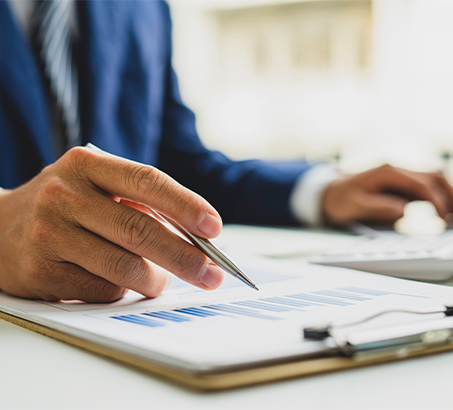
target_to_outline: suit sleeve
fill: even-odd
[[[159,155],[159,168],[173,177],[180,183],[203,196],[217,209],[226,223],[235,223],[285,225],[293,225],[298,224],[290,209],[290,196],[296,182],[312,165],[302,161],[294,162],[267,162],[258,160],[232,161],[220,152],[207,150],[200,140],[196,130],[194,113],[182,103],[179,91],[177,77],[171,65],[171,44],[170,21],[168,17],[169,35],[169,57],[167,67],[165,104],[164,108],[162,138]]]

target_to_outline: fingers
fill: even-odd
[[[87,271],[119,287],[131,289],[148,297],[155,297],[161,294],[169,285],[171,281],[169,272],[153,264],[145,259],[109,242],[104,240],[78,227],[72,234],[70,238],[63,240],[60,246],[59,253],[63,259],[74,264],[77,264]],[[77,242],[77,248],[70,245]]]
[[[366,176],[367,173],[362,174],[365,178],[370,177],[369,184],[374,185],[374,192],[380,192],[391,191],[409,197],[410,200],[426,200],[432,202],[440,216],[445,217],[451,210],[451,205],[453,202],[453,191],[449,185],[442,176],[438,175],[418,173],[405,170],[389,166],[384,166],[371,171]]]
[[[433,174],[434,178],[435,178],[438,185],[439,186],[440,186],[444,196],[448,213],[452,213],[453,211],[453,188],[448,182],[442,174]]]
[[[110,195],[131,200],[148,206],[173,219],[192,232],[203,237],[215,237],[220,233],[222,225],[220,216],[214,208],[205,200],[193,192],[179,184],[166,174],[153,167],[131,161],[103,152],[94,151],[87,148],[75,148],[66,154],[66,162],[75,169],[79,175]]]
[[[77,208],[74,212],[73,217],[82,227],[114,244],[118,248],[128,252],[128,256],[124,256],[115,249],[116,258],[112,261],[105,260],[103,263],[109,266],[115,263],[120,263],[125,266],[120,271],[132,270],[141,272],[140,277],[133,280],[129,277],[127,282],[119,282],[109,276],[101,275],[117,284],[128,287],[146,295],[151,296],[148,282],[155,280],[153,273],[159,271],[157,266],[146,274],[146,269],[138,259],[146,258],[162,268],[176,275],[186,282],[206,290],[217,288],[223,282],[223,270],[215,265],[211,264],[209,259],[196,248],[166,228],[159,222],[152,217],[142,212],[93,192],[88,191],[82,200],[87,200],[87,205]],[[89,203],[96,203],[96,206],[90,206],[91,212],[83,212]],[[92,271],[92,267],[84,266],[87,270]],[[80,238],[78,242],[86,239]],[[140,288],[136,282],[140,282]],[[109,251],[108,256],[113,252]]]
[[[203,289],[213,289],[221,284],[224,272],[196,248],[165,228],[162,224],[145,213],[151,209],[161,212],[194,233],[204,237],[217,235],[221,228],[221,220],[214,208],[198,195],[183,187],[157,169],[103,153],[99,154],[84,148],[71,149],[62,159],[46,168],[30,182],[11,192],[10,200],[2,200],[3,217],[0,224],[5,234],[0,249],[2,264],[0,283],[2,290],[18,296],[48,300],[77,299],[92,302],[108,302],[122,297],[129,288],[150,297],[158,296],[168,285],[171,271],[186,281]],[[126,199],[126,205],[119,202]]]
[[[40,298],[48,301],[71,300],[79,300],[92,303],[105,303],[112,302],[121,298],[126,294],[127,289],[116,285],[100,277],[94,275],[82,268],[71,263],[59,262],[52,267],[52,280],[45,283],[40,282],[33,296],[26,296],[24,297]]]
[[[403,216],[405,204],[411,200],[427,200],[433,203],[439,215],[445,218],[453,209],[453,189],[441,174],[430,174],[413,172],[386,165],[360,174],[342,177],[334,181],[326,187],[322,197],[322,207],[326,220],[338,224],[346,224],[355,221],[365,221],[394,222]]]
[[[407,202],[402,199],[388,195],[378,194],[363,194],[358,201],[356,215],[356,219],[360,221],[371,221],[392,223],[404,216],[404,208]]]

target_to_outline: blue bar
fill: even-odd
[[[165,324],[158,321],[155,321],[151,319],[145,318],[141,316],[133,314],[129,315],[122,315],[117,317],[117,318],[121,318],[124,320],[128,320],[134,323],[149,325],[155,327],[165,326]]]
[[[388,291],[382,291],[369,289],[358,287],[351,286],[349,287],[341,288],[341,291],[342,290],[355,293],[359,293],[376,296],[393,295],[394,295],[419,298],[430,299],[430,297],[417,295],[406,294]]]
[[[206,317],[209,315],[206,315],[189,311],[187,311],[180,309],[175,309],[172,311],[185,314],[198,317]]]
[[[150,327],[156,327],[165,326],[164,324],[150,319],[140,317],[136,315],[124,315],[120,316],[111,316],[112,319],[115,319],[131,323],[136,324],[142,325]]]
[[[191,319],[174,313],[162,311],[158,311],[160,312],[151,312],[141,313],[144,315],[158,318],[175,322],[184,322],[191,321]]]
[[[181,308],[179,309],[174,309],[174,311],[194,316],[203,317],[209,317],[221,315],[220,313],[209,311],[203,309],[195,308]]]
[[[253,300],[249,301],[246,301],[234,302],[234,304],[242,306],[250,307],[274,312],[285,312],[294,310],[298,310],[294,309],[283,307],[272,305],[257,301]]]
[[[325,290],[323,291],[316,291],[311,293],[313,293],[328,296],[340,298],[357,301],[365,301],[372,300],[371,298],[361,297],[363,296],[352,295],[344,292],[333,290]]]
[[[210,309],[223,311],[240,315],[250,316],[264,319],[273,320],[279,320],[279,318],[263,315],[250,309],[236,307],[234,306],[222,304],[217,304],[219,305],[215,305],[203,306],[203,308],[207,308]]]
[[[353,305],[350,303],[337,300],[339,299],[334,299],[326,297],[323,297],[312,294],[304,294],[300,293],[302,294],[296,294],[288,295],[288,297],[304,300],[308,301],[312,301],[316,302],[323,303],[340,306],[346,306]]]
[[[297,300],[287,299],[280,297],[274,297],[270,298],[267,298],[259,299],[264,301],[282,305],[294,307],[303,307],[312,306],[310,303],[306,302],[302,302]]]

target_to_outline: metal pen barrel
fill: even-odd
[[[233,263],[231,259],[227,256],[215,245],[207,239],[198,236],[188,231],[171,220],[159,213],[158,212],[159,217],[163,219],[171,225],[187,238],[190,242],[220,267],[225,271],[234,277],[240,280],[247,285],[255,290],[259,290],[255,284],[238,266]]]

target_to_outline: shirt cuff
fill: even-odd
[[[327,164],[322,164],[313,167],[303,174],[296,183],[291,194],[289,206],[293,215],[299,222],[313,226],[322,224],[321,196],[324,190],[329,184],[340,176],[339,172],[334,166]]]

